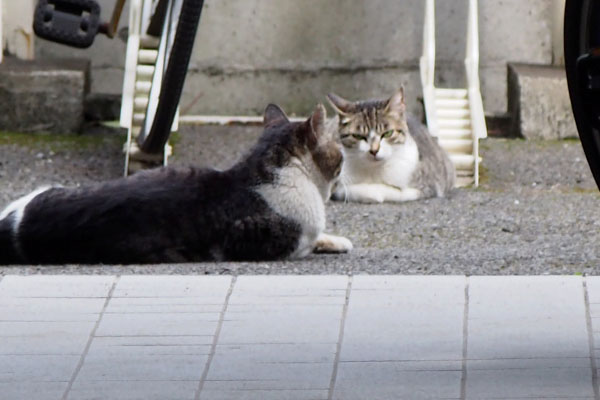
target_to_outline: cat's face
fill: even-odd
[[[317,185],[322,186],[324,191],[329,191],[340,175],[343,162],[343,154],[341,142],[334,127],[328,126],[326,119],[326,111],[323,105],[319,104],[307,121],[299,123],[291,123],[281,108],[275,105],[269,105],[264,114],[265,131],[268,136],[272,130],[274,135],[280,135],[285,140],[281,141],[281,147],[291,155],[291,162],[299,162]]]
[[[392,156],[394,147],[403,145],[407,141],[408,130],[405,113],[404,92],[402,88],[387,101],[374,101],[352,102],[345,100],[334,94],[329,94],[328,99],[339,115],[339,124],[338,129],[340,138],[345,148],[347,153],[373,162],[377,162],[385,160]]]

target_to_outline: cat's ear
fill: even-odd
[[[355,109],[355,104],[333,93],[328,93],[327,98],[330,104],[338,114],[342,115],[346,115],[354,113]]]
[[[269,104],[266,108],[264,114],[264,126],[269,125],[278,122],[289,122],[288,118],[284,111],[278,106],[274,104]]]
[[[306,137],[307,144],[310,149],[316,147],[318,143],[320,138],[325,134],[326,128],[326,110],[323,104],[318,104],[312,114],[309,118],[307,122]]]
[[[385,112],[389,114],[392,113],[399,115],[403,114],[405,110],[405,98],[404,87],[401,87],[387,102],[385,108]]]

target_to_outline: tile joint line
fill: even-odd
[[[99,326],[117,285],[119,281],[121,276],[115,276],[111,287],[107,295],[102,309],[94,326],[91,331],[87,342],[83,352],[63,394],[61,399],[66,400],[68,397],[72,387],[83,365],[88,353],[90,348],[96,332]]]
[[[223,306],[220,312],[219,318],[212,342],[210,351],[197,388],[194,397],[195,400],[199,400],[202,391],[209,372],[210,367],[215,354],[219,338],[222,328],[226,311],[227,311],[230,299],[237,281],[237,276],[233,276],[231,280],[229,288],[225,298]]]
[[[344,333],[345,326],[349,303],[350,294],[351,294],[353,280],[353,276],[349,274],[348,281],[345,296],[345,301],[342,312],[342,317],[340,323],[339,333],[338,340],[336,346],[336,351],[334,361],[333,369],[327,399],[332,400],[333,398],[334,391],[337,378],[339,363]]]
[[[462,363],[461,383],[460,390],[460,400],[466,400],[467,378],[467,369],[468,347],[468,330],[469,312],[470,280],[469,276],[466,276],[465,286],[464,293],[464,299],[463,328]]]
[[[594,396],[594,400],[600,400],[600,391],[598,385],[598,376],[597,365],[594,348],[594,344],[593,329],[590,306],[589,296],[587,284],[587,278],[583,276],[582,281],[584,293],[584,297],[586,316],[586,325],[587,329],[588,337],[590,360],[590,364],[592,375],[592,381]]]

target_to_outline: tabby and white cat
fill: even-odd
[[[329,94],[328,99],[339,115],[339,132],[344,148],[345,161],[342,173],[341,184],[334,190],[333,199],[368,203],[401,202],[431,197],[442,197],[448,194],[454,186],[455,178],[455,169],[447,154],[430,134],[425,126],[413,116],[407,115],[403,88],[387,100],[377,100],[350,102],[334,94]]]
[[[303,257],[312,252],[348,252],[353,246],[348,239],[323,233],[325,226],[324,200],[328,199],[341,171],[343,159],[342,148],[335,131],[326,129],[326,111],[320,104],[308,120],[302,123],[291,123],[279,107],[271,105],[266,108],[264,133],[247,157],[228,170],[222,171],[194,168],[180,169],[164,168],[143,172],[131,177],[82,188],[68,188],[56,187],[40,189],[10,204],[0,215],[0,264],[29,263],[33,264],[94,263],[115,264],[181,262],[212,260],[262,260]]]

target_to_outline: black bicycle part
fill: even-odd
[[[183,88],[200,18],[204,0],[184,0],[180,14],[175,36],[162,81],[160,94],[153,122],[149,132],[140,132],[138,143],[143,152],[151,154],[161,154],[168,140]]]
[[[591,170],[598,187],[600,188],[600,5],[597,1],[589,0],[567,0],[565,8],[564,33],[564,46],[566,71],[572,107],[582,145]]]
[[[33,26],[35,34],[39,37],[66,45],[79,48],[86,48],[91,46],[99,30],[100,22],[100,14],[101,10],[99,4],[94,0],[39,0],[35,9]]]
[[[152,16],[146,32],[147,35],[158,37],[161,35],[162,29],[169,4],[169,0],[159,0]]]

